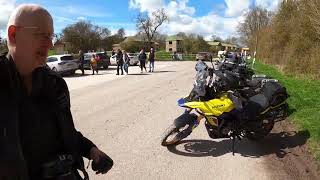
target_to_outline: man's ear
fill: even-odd
[[[13,25],[10,25],[8,29],[8,41],[9,41],[13,44],[17,43],[16,42],[16,33],[17,27]]]

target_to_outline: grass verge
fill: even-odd
[[[257,62],[254,66],[254,68],[257,74],[265,74],[280,81],[280,83],[286,87],[290,97],[288,101],[291,113],[292,113],[289,117],[298,127],[303,130],[308,130],[310,133],[310,138],[308,142],[310,149],[315,156],[318,162],[320,162],[320,81],[306,78],[302,79],[291,75],[285,75],[279,72],[275,67]]]

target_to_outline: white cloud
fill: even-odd
[[[163,7],[164,5],[164,1],[162,0],[130,0],[129,3],[129,8],[141,9],[140,10],[141,12],[145,12],[146,11],[151,12],[159,8],[159,7]]]
[[[230,35],[235,35],[236,30],[238,23],[241,19],[239,15],[243,14],[244,10],[248,9],[249,5],[249,0],[242,1],[241,3],[236,3],[236,5],[229,5],[226,11],[232,11],[236,8],[236,13],[228,13],[231,17],[223,17],[213,13],[208,13],[207,15],[199,17],[194,17],[196,11],[197,10],[193,7],[188,6],[189,0],[182,0],[170,1],[166,6],[162,0],[151,0],[150,2],[147,0],[129,0],[130,8],[135,8],[140,10],[140,12],[148,12],[149,14],[157,8],[164,8],[169,18],[169,22],[163,25],[160,30],[163,33],[171,35],[180,32],[184,32],[190,34],[192,33],[201,35],[208,39],[214,34],[224,38],[228,37]],[[222,8],[221,4],[216,4],[217,8],[221,9]],[[238,10],[240,5],[243,7]],[[157,3],[157,6],[153,5]]]
[[[269,10],[269,11],[273,11],[277,9],[278,9],[279,6],[282,1],[283,0],[255,0],[255,4],[258,6],[260,6]]]
[[[253,5],[259,5],[270,10],[276,10],[282,0],[225,0],[225,4],[215,4],[211,12],[203,16],[195,17],[196,8],[188,6],[189,0],[173,0],[166,4],[161,0],[129,0],[130,8],[135,8],[140,10],[140,12],[148,12],[148,15],[157,8],[164,8],[169,18],[169,23],[163,25],[160,29],[161,32],[170,35],[175,34],[179,32],[192,33],[201,35],[208,39],[213,35],[217,35],[223,38],[227,38],[229,36],[237,36],[237,30],[238,24],[244,20],[244,15],[249,9]],[[214,13],[215,10],[219,10],[219,13]]]
[[[233,17],[237,17],[242,15],[244,11],[248,9],[250,5],[250,0],[240,0],[242,1],[236,0],[225,0],[225,2],[227,6],[227,10],[225,12],[226,16]]]
[[[16,1],[14,0],[0,0],[0,30],[4,31],[6,28],[9,17],[12,11],[14,10]]]
[[[86,20],[87,20],[87,18],[82,16],[78,17],[77,16],[77,20],[83,20],[81,21]]]

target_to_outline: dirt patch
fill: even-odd
[[[264,147],[269,149],[274,150],[274,153],[267,156],[267,166],[270,171],[274,171],[281,167],[284,171],[294,179],[308,179],[312,180],[319,179],[320,171],[319,165],[316,161],[311,153],[308,148],[308,140],[310,136],[309,131],[297,131],[293,124],[289,120],[285,120],[276,124],[276,125],[270,136],[266,137],[266,139],[262,142],[265,144]],[[275,164],[279,164],[276,167]]]

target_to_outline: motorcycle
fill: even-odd
[[[289,96],[284,88],[278,82],[270,81],[266,81],[261,88],[259,88],[258,92],[249,97],[244,98],[237,90],[238,86],[234,86],[232,81],[228,81],[228,76],[207,66],[200,62],[196,64],[197,75],[194,87],[189,96],[178,100],[178,106],[185,108],[185,112],[174,120],[173,124],[168,127],[161,140],[161,145],[168,146],[177,144],[183,139],[189,136],[192,132],[200,123],[203,119],[205,122],[205,126],[209,136],[214,139],[225,138],[232,138],[232,151],[234,155],[234,145],[236,139],[248,138],[250,140],[260,140],[270,133],[274,126],[275,122],[285,119],[288,114],[288,105],[286,101]],[[206,83],[206,78],[210,76],[209,83]]]

